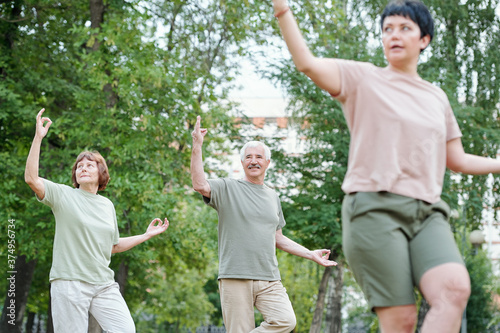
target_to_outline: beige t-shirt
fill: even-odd
[[[350,132],[351,138],[347,172],[342,187],[345,193],[385,191],[418,199],[431,203],[439,202],[446,168],[446,142],[462,136],[446,94],[439,88],[424,80],[385,68],[380,68],[371,64],[346,60],[338,60],[341,80],[341,93],[334,97],[342,103],[344,113]]]

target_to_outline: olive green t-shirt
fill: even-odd
[[[219,219],[218,227],[219,265],[219,279],[226,278],[247,279],[273,281],[281,280],[276,255],[276,231],[284,227],[285,223],[279,197],[274,190],[265,185],[258,185],[242,180],[223,178],[219,179],[208,180],[211,190],[211,198],[204,197],[205,203],[217,210]]]
[[[93,284],[105,284],[114,282],[114,273],[109,267],[113,245],[119,242],[119,234],[114,206],[110,200],[102,196],[64,185],[54,183],[44,179],[45,191],[45,197],[41,202],[51,207],[56,221],[52,266],[50,272],[50,281],[57,279],[78,280]]]

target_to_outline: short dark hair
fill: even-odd
[[[105,160],[99,152],[95,151],[82,151],[78,156],[72,168],[72,180],[74,188],[79,188],[80,184],[77,183],[76,176],[76,171],[78,163],[85,158],[89,159],[88,160],[96,162],[99,172],[99,179],[98,177],[99,185],[98,190],[104,190],[108,183],[110,178],[108,168]]]
[[[396,16],[396,15],[410,18],[414,22],[419,26],[421,33],[421,38],[429,34],[431,42],[434,36],[434,22],[428,8],[424,5],[422,1],[418,0],[393,0],[386,6],[382,14],[380,22],[381,27],[383,28],[383,23],[386,17],[392,16]]]

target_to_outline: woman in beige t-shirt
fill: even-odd
[[[342,103],[351,137],[348,171],[342,187],[346,195],[343,207],[343,245],[347,260],[370,305],[377,315],[383,332],[413,332],[418,316],[412,293],[414,284],[419,288],[431,307],[423,325],[423,332],[457,332],[470,292],[469,275],[461,259],[448,224],[449,207],[440,199],[445,168],[468,174],[500,173],[500,161],[472,155],[465,153],[461,141],[461,134],[447,98],[443,91],[420,78],[417,71],[419,55],[431,42],[434,32],[433,20],[426,6],[418,0],[393,1],[385,9],[381,17],[382,43],[388,66],[380,68],[368,63],[336,59],[317,58],[309,50],[285,0],[273,0],[274,10],[284,38],[297,68]]]

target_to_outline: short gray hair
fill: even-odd
[[[268,162],[271,158],[271,152],[269,147],[265,144],[259,141],[249,141],[241,148],[240,153],[240,157],[241,161],[244,161],[246,153],[246,149],[249,148],[256,147],[260,146],[264,148],[266,160],[268,160]]]

